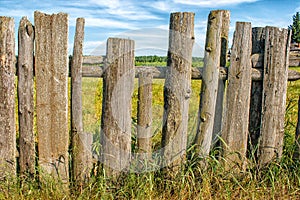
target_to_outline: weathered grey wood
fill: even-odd
[[[129,169],[131,157],[131,111],[132,101],[131,99],[133,91],[134,79],[134,41],[132,40],[113,38],[109,38],[107,42],[107,59],[105,65],[105,71],[103,77],[103,104],[102,108],[101,133],[101,156],[105,171],[108,176],[116,175],[123,171],[128,171]]]
[[[208,155],[210,150],[211,146],[213,131],[214,118],[215,114],[216,104],[218,85],[220,66],[221,44],[222,22],[223,15],[223,11],[219,10],[215,11],[211,11],[208,17],[208,21],[206,39],[204,58],[204,65],[202,81],[201,92],[198,121],[197,130],[195,139],[196,149],[199,155],[204,157]]]
[[[102,56],[83,56],[83,65],[87,66],[91,65],[96,66],[94,65],[99,65],[99,66],[103,64],[104,57]],[[289,65],[292,66],[296,66],[300,65],[300,57],[299,59],[300,50],[295,50],[291,49],[290,51],[289,58]],[[255,36],[257,34],[260,35],[262,34],[260,33],[259,33],[263,27],[256,27],[252,29],[255,31],[253,32]],[[254,48],[253,50],[256,52],[260,52],[260,50]],[[257,38],[253,40],[259,40],[259,38]],[[222,65],[220,66],[226,66],[224,65],[220,64]],[[255,32],[256,32],[258,33],[255,34]],[[264,43],[261,44],[264,45]],[[253,45],[256,46],[258,45]],[[260,49],[262,50],[264,49]],[[259,46],[259,43],[258,44]],[[227,52],[226,53],[227,55]],[[254,66],[255,68],[255,65]]]
[[[284,124],[286,97],[289,60],[288,57],[289,53],[290,37],[287,29],[281,29],[274,27],[266,27],[265,30],[266,34],[265,45],[264,68],[263,93],[262,102],[262,119],[260,137],[261,137],[258,151],[259,165],[263,166],[275,158],[280,158],[282,154],[284,131]]]
[[[250,109],[249,120],[249,145],[248,147],[249,153],[256,156],[258,141],[260,133],[261,118],[262,100],[262,87],[263,85],[262,80],[254,80],[252,81],[251,92]],[[264,59],[265,36],[265,32],[263,27],[256,27],[252,29],[252,52],[251,59],[252,67],[259,70],[263,71]]]
[[[82,109],[82,66],[83,56],[84,28],[85,20],[82,18],[78,18],[76,22],[76,30],[74,40],[74,44],[72,60],[71,65],[71,121],[72,155],[72,175],[76,185],[81,185],[88,180],[90,176],[91,167],[92,160],[90,160],[91,156],[91,145],[93,144],[88,143],[88,133],[83,132]]]
[[[151,73],[154,79],[164,79],[165,77],[167,67],[151,66],[136,66],[135,69],[135,77],[138,78],[138,75],[143,72],[144,73]],[[85,77],[96,77],[98,78],[103,77],[103,67],[85,66],[83,66],[82,72],[82,76]],[[194,79],[198,80],[202,79],[203,73],[203,68],[197,67],[193,67],[191,68],[192,74],[192,79]],[[262,76],[263,74],[262,69],[254,68],[252,70],[252,80],[262,80]],[[289,81],[293,81],[300,80],[300,73],[296,71],[290,69],[288,75],[289,73],[288,79]],[[219,79],[226,80],[227,78],[227,67],[220,67]]]
[[[29,20],[25,17],[23,17],[20,22],[18,33],[18,74],[18,109],[19,117],[18,115],[19,123],[19,145],[20,149],[19,158],[20,173],[24,175],[35,175],[35,159],[36,155],[35,150],[35,138],[33,130],[34,122],[34,100],[33,96],[34,92],[33,65],[34,38],[34,30],[32,25]]]
[[[63,13],[48,15],[37,11],[34,13],[35,29],[35,63],[36,85],[36,100],[37,120],[38,142],[38,155],[39,159],[38,163],[43,173],[49,174],[55,178],[65,183],[68,183],[69,165],[69,158],[68,151],[69,143],[68,120],[68,40],[68,15]]]
[[[142,159],[145,159],[145,161],[149,161],[152,155],[152,144],[151,140],[152,136],[152,129],[151,131],[152,125],[152,82],[153,78],[151,73],[140,73],[139,76],[138,99],[138,104],[137,125],[138,125],[137,130],[137,141],[138,153],[142,156],[138,156]],[[144,164],[143,160],[140,161]]]
[[[83,56],[82,64],[85,65],[99,65],[103,64],[104,60],[104,57],[102,56],[94,56],[88,55],[90,56]]]
[[[300,49],[292,49],[290,50],[289,61],[289,65],[292,66],[300,66]]]
[[[16,135],[15,112],[15,46],[14,23],[14,19],[9,17],[0,17],[0,139],[0,180],[6,176],[15,175],[16,171]]]
[[[225,168],[229,169],[236,168],[241,170],[245,170],[247,160],[246,156],[248,133],[249,112],[250,102],[251,78],[251,52],[252,48],[251,37],[252,34],[251,23],[243,22],[237,22],[233,40],[233,44],[231,52],[231,64],[228,73],[228,86],[226,94],[226,106],[224,114],[224,120],[222,128],[223,154]]]
[[[299,95],[298,104],[298,119],[296,128],[295,139],[295,151],[293,157],[296,160],[300,160],[300,97]]]
[[[223,106],[224,102],[223,102],[225,90],[226,80],[219,79],[216,105],[214,122],[213,129],[212,144],[214,144],[210,147],[213,147],[217,142],[221,132],[222,121],[223,111]],[[221,40],[221,49],[220,62],[220,66],[225,67],[226,67],[228,46],[228,38],[230,22],[230,12],[223,9],[222,14],[222,19]]]
[[[169,38],[168,57],[166,77],[164,88],[164,114],[162,134],[162,148],[163,166],[168,166],[175,170],[185,160],[187,141],[189,99],[191,95],[191,76],[192,52],[194,41],[194,13],[182,12],[184,13],[179,12],[175,13],[171,13],[170,19]]]

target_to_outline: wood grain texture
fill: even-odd
[[[262,92],[263,84],[262,80],[252,80],[251,91],[250,109],[249,120],[249,153],[257,157],[257,147],[260,133],[261,121],[262,99]],[[263,71],[264,59],[265,36],[265,28],[261,27],[256,27],[252,29],[252,50],[251,61],[253,70],[257,69]]]
[[[293,157],[295,160],[300,160],[300,97],[299,95],[298,104],[298,119],[296,128],[295,137],[295,148],[296,146]]]
[[[224,115],[224,119],[221,136],[223,140],[223,157],[225,161],[225,168],[228,169],[236,168],[240,170],[245,170],[247,161],[246,156],[248,133],[250,99],[251,81],[251,51],[252,47],[251,42],[251,33],[252,35],[251,23],[241,22],[237,22],[233,42],[231,54],[231,64],[228,73],[228,86],[226,94],[226,105]],[[239,44],[243,43],[243,45]]]
[[[35,138],[33,130],[34,122],[34,68],[34,30],[33,26],[27,18],[23,17],[20,22],[18,33],[18,73],[18,94],[19,134],[19,138],[20,156],[19,160],[20,168],[20,173],[24,175],[35,175],[35,162],[36,158],[35,145]]]
[[[264,76],[263,85],[261,126],[260,137],[261,137],[258,151],[259,165],[263,166],[276,158],[280,158],[282,155],[284,131],[284,123],[286,99],[289,59],[288,58],[289,53],[290,37],[287,29],[281,29],[274,27],[266,27],[265,31],[266,33],[264,63]]]
[[[146,161],[150,159],[152,156],[152,141],[151,143],[152,135],[152,82],[153,78],[151,73],[142,73],[139,75],[139,79],[138,84],[139,84],[138,91],[138,104],[137,125],[138,125],[137,130],[137,141],[138,153],[141,154],[140,158],[146,159]]]
[[[226,80],[220,79],[219,79],[217,96],[215,113],[213,129],[212,142],[211,148],[218,145],[219,143],[218,144],[219,137],[221,133],[222,121],[223,111],[224,97],[226,85]],[[221,46],[220,63],[220,67],[226,67],[228,51],[228,40],[230,21],[230,12],[225,10],[223,11],[222,12],[222,19],[221,40]]]
[[[55,178],[65,183],[67,183],[69,179],[69,157],[68,153],[69,141],[68,118],[68,31],[68,15],[63,13],[48,15],[37,11],[34,13],[35,29],[35,61],[36,83],[36,91],[37,121],[39,166],[43,172],[49,174]]]
[[[211,146],[215,114],[217,96],[220,66],[221,47],[222,41],[221,43],[222,25],[223,11],[219,10],[211,11],[208,17],[208,21],[206,39],[204,58],[204,66],[202,80],[200,99],[199,112],[198,120],[197,131],[194,143],[197,145],[197,152],[200,156],[204,157],[208,156]]]
[[[184,13],[177,12],[179,13],[171,13],[170,22],[168,56],[166,78],[164,88],[164,113],[162,135],[162,153],[163,161],[162,166],[168,166],[175,169],[178,166],[185,161],[186,150],[187,146],[187,137],[188,117],[189,101],[191,94],[191,76],[192,52],[194,41],[194,13],[182,12]]]
[[[91,171],[92,165],[91,141],[89,140],[90,134],[83,132],[82,105],[82,72],[83,52],[84,32],[84,28],[85,20],[82,18],[77,18],[76,23],[76,30],[74,39],[74,43],[73,54],[71,64],[71,134],[72,142],[71,140],[72,148],[72,177],[76,185],[82,185],[89,180]]]
[[[1,136],[0,145],[0,179],[4,178],[4,177],[16,174],[16,134],[15,101],[15,46],[14,19],[9,17],[0,17],[0,138]]]
[[[103,100],[102,109],[101,132],[101,142],[102,146],[101,151],[101,161],[104,165],[104,168],[107,176],[116,176],[122,172],[125,172],[129,170],[131,159],[131,116],[132,98],[134,82],[134,41],[125,39],[113,38],[109,38],[107,42],[107,58],[105,65],[105,69],[103,77]]]

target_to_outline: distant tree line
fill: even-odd
[[[300,16],[299,12],[296,12],[295,16],[294,14],[293,17],[293,24],[289,26],[289,29],[292,30],[292,42],[295,43],[300,43]]]
[[[167,62],[167,56],[159,56],[155,55],[151,55],[149,56],[136,56],[135,59],[136,62],[145,62],[143,63],[150,62]],[[195,62],[203,62],[203,58],[201,57],[193,57],[192,60],[193,64]]]

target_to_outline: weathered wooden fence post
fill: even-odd
[[[67,183],[69,179],[69,157],[68,152],[69,142],[68,119],[68,34],[68,15],[63,13],[47,15],[37,11],[34,13],[35,27],[35,61],[36,83],[36,93],[38,144],[38,148],[39,166],[43,172],[51,175],[55,178],[62,181],[63,183]]]
[[[34,30],[32,25],[29,20],[25,17],[23,17],[20,22],[18,34],[18,88],[18,97],[19,129],[19,144],[20,150],[19,157],[20,173],[23,175],[35,175],[35,160],[36,156],[35,151],[35,138],[33,130],[34,122],[34,89],[33,68],[34,34]]]
[[[259,164],[261,167],[268,163],[275,158],[280,158],[282,155],[284,132],[284,123],[286,100],[288,74],[289,60],[288,58],[289,54],[290,36],[287,29],[281,29],[274,27],[266,27],[265,29],[266,37],[265,42],[264,65],[264,73],[262,103],[262,120],[260,136],[261,137],[258,152]]]
[[[262,101],[262,91],[263,85],[262,80],[252,80],[251,91],[250,109],[249,120],[249,137],[248,146],[249,154],[252,158],[257,156],[257,151],[258,143],[260,132],[261,121]],[[251,60],[252,68],[259,69],[263,70],[264,60],[265,35],[265,28],[261,27],[252,28],[252,51]]]
[[[91,145],[89,138],[89,134],[83,132],[82,109],[82,70],[83,50],[84,32],[84,28],[85,20],[82,18],[78,18],[76,22],[76,30],[75,34],[74,41],[73,55],[71,65],[71,125],[72,163],[72,177],[75,182],[75,185],[81,185],[89,179],[91,168]]]
[[[208,17],[208,23],[207,28],[205,49],[204,60],[204,66],[202,78],[201,95],[199,108],[199,112],[197,130],[196,136],[195,138],[196,150],[199,155],[204,157],[208,155],[210,151],[212,139],[217,96],[218,87],[219,79],[221,47],[222,42],[221,39],[223,19],[224,10],[217,10],[215,11],[211,11]]]
[[[0,145],[0,179],[1,179],[8,175],[16,175],[16,144],[15,103],[15,50],[14,19],[7,17],[0,17],[0,138],[1,136]]]
[[[152,82],[153,78],[151,73],[143,72],[142,71],[139,75],[138,99],[138,107],[137,126],[138,124],[137,131],[137,139],[138,153],[140,154],[139,158],[141,159],[140,161],[143,165],[143,160],[148,161],[151,159],[152,153],[151,139],[152,135],[151,129],[152,127]]]
[[[296,160],[300,160],[300,97],[299,95],[298,104],[298,119],[296,128],[295,139],[295,151],[293,157]]]
[[[224,96],[225,90],[226,80],[221,80],[220,78],[218,85],[218,90],[216,104],[215,114],[213,130],[212,142],[212,146],[211,147],[215,146],[218,142],[218,137],[220,136],[221,132],[222,120],[223,112]],[[228,51],[228,38],[230,22],[230,12],[225,10],[223,12],[222,20],[221,39],[221,43],[220,66],[222,67],[226,67]]]
[[[176,167],[174,169],[180,165],[185,159],[187,140],[187,138],[189,99],[191,95],[191,74],[192,54],[192,50],[194,42],[194,13],[190,13],[186,12],[182,13],[178,12],[179,13],[171,13],[170,20],[169,45],[166,78],[164,88],[164,113],[162,139],[162,166]]]
[[[231,64],[228,73],[228,86],[226,94],[226,105],[224,115],[224,119],[221,136],[223,140],[223,157],[225,160],[225,168],[229,169],[236,168],[244,170],[246,166],[246,156],[248,133],[249,112],[251,83],[251,74],[252,70],[251,65],[251,35],[252,31],[251,27],[251,23],[241,22],[237,22],[233,40],[233,44],[231,52]]]
[[[135,74],[134,69],[134,40],[113,38],[109,38],[107,42],[107,51],[105,67],[105,71],[103,77],[103,104],[102,109],[101,132],[101,160],[104,166],[105,171],[108,176],[116,175],[124,171],[128,171],[129,169],[131,158],[131,117],[132,97],[134,82],[134,78]]]

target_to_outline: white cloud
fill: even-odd
[[[136,28],[133,24],[126,22],[119,21],[117,20],[102,18],[96,18],[86,17],[85,20],[85,25],[88,27],[97,27],[110,28],[127,29],[134,29]]]
[[[171,3],[172,2],[166,1],[156,1],[152,3],[151,3],[150,7],[154,8],[161,11],[167,12],[171,12],[173,9]]]
[[[217,0],[219,1],[211,0],[197,0],[199,1],[191,0],[174,0],[174,3],[189,5],[191,5],[203,7],[215,7],[227,5],[233,5],[243,3],[249,3],[259,1],[257,0]]]
[[[83,47],[83,51],[85,55],[105,55],[106,53],[106,41],[86,41],[88,42],[84,42]]]
[[[89,0],[88,3],[90,6],[95,5],[101,7],[102,7],[101,12],[102,15],[111,15],[117,18],[124,20],[144,20],[153,19],[157,20],[161,19],[160,17],[156,15],[151,13],[145,6],[143,7],[144,4],[140,3],[140,4],[133,1],[127,0],[129,1],[119,0],[109,0],[111,1],[103,0]]]
[[[118,0],[89,0],[88,3],[88,4],[93,5],[101,6],[102,7],[106,7],[111,9],[115,9],[116,8],[121,7],[121,5],[122,5],[127,1],[122,1],[122,3]]]

